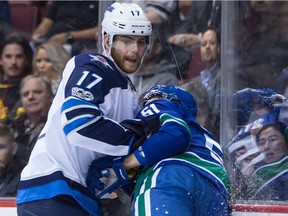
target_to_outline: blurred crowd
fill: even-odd
[[[20,173],[28,161],[32,149],[46,121],[49,108],[61,78],[62,71],[70,58],[87,51],[98,51],[98,23],[99,1],[11,1],[0,1],[0,196],[15,196]],[[239,12],[237,22],[238,28],[237,57],[237,68],[235,72],[237,80],[237,89],[230,99],[236,107],[231,111],[236,117],[238,131],[228,144],[223,144],[227,162],[227,168],[231,175],[233,199],[274,200],[288,201],[288,196],[285,192],[288,185],[288,149],[287,106],[286,97],[288,93],[288,31],[286,27],[288,22],[288,1],[237,1]],[[221,75],[221,1],[189,1],[163,0],[161,1],[137,1],[145,11],[153,26],[153,47],[145,57],[142,68],[130,77],[138,93],[140,106],[143,102],[142,98],[146,91],[155,85],[162,84],[179,86],[195,95],[198,106],[197,120],[220,141]],[[25,8],[36,8],[33,30],[20,29],[14,9],[21,6]]]

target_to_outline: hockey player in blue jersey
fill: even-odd
[[[75,56],[69,60],[63,72],[63,76],[55,97],[48,114],[48,119],[33,150],[27,166],[22,171],[16,203],[19,216],[37,215],[42,216],[58,216],[63,215],[76,216],[101,215],[98,201],[88,193],[85,181],[89,165],[93,160],[107,155],[118,156],[127,155],[134,138],[131,133],[117,122],[134,117],[138,110],[138,98],[132,83],[128,79],[127,74],[134,73],[141,67],[143,58],[151,46],[151,25],[142,9],[136,4],[114,3],[106,9],[102,23],[102,43],[104,51],[104,55],[92,52],[88,52]]]
[[[128,171],[132,168],[140,166],[141,171],[136,183],[133,200],[132,215],[147,216],[161,216],[159,215],[184,216],[215,215],[220,216],[229,215],[228,193],[229,189],[228,177],[223,164],[222,153],[221,147],[215,140],[212,134],[198,124],[195,119],[197,111],[197,106],[194,97],[188,92],[175,86],[157,85],[149,90],[144,97],[146,104],[136,117],[138,119],[143,119],[153,115],[158,115],[162,124],[158,131],[156,132],[137,149],[120,163],[121,159],[117,158],[110,162],[111,158],[96,160],[92,162],[87,176],[88,188],[99,190],[106,189],[97,195],[113,191],[116,186],[125,186],[125,179],[131,182],[134,179],[129,179]],[[103,175],[107,176],[106,170],[116,175],[116,181],[108,187],[104,187],[103,180]],[[108,168],[112,166],[112,171]]]

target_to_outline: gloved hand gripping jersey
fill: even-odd
[[[125,158],[126,157],[116,157],[108,156],[98,159],[94,160],[89,167],[86,182],[89,193],[96,194],[96,198],[100,198],[106,194],[114,191],[118,188],[122,189],[126,194],[131,195],[133,191],[134,187],[134,181],[139,172],[135,169],[131,169],[127,172],[122,164]],[[140,120],[138,119],[125,120],[120,123],[121,125],[133,133],[135,137],[132,144],[130,148],[130,153],[132,152],[144,143],[147,138],[157,131],[160,127],[160,121],[158,115],[152,115]]]
[[[130,153],[132,152],[144,143],[146,139],[156,132],[157,132],[161,125],[160,124],[159,116],[157,115],[153,115],[146,117],[143,119],[131,119],[125,120],[120,123],[121,125],[135,134],[135,138],[130,149]]]
[[[113,157],[109,156],[98,159],[94,160],[89,167],[87,176],[86,181],[87,187],[90,194],[95,194],[96,198],[100,198],[104,195],[108,193],[112,193],[114,191],[118,188],[122,189],[126,194],[131,195],[133,191],[133,185],[135,178],[138,174],[136,170],[130,170],[129,175],[126,170],[123,166],[124,157]]]

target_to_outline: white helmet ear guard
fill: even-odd
[[[152,26],[151,22],[147,18],[145,13],[140,6],[134,3],[129,4],[127,3],[122,3],[116,2],[109,6],[104,14],[104,18],[102,22],[102,43],[103,49],[105,52],[104,41],[104,34],[107,34],[109,42],[107,43],[111,46],[113,42],[114,35],[126,35],[145,36],[149,36],[149,43],[147,47],[149,51],[152,43],[151,33],[152,35]],[[109,56],[111,49],[110,47]]]

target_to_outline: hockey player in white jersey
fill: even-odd
[[[93,52],[84,53],[70,59],[63,72],[63,77],[49,112],[47,122],[43,129],[33,150],[28,164],[22,171],[17,198],[17,211],[19,216],[37,215],[46,216],[58,216],[63,215],[76,216],[101,215],[99,205],[95,197],[88,193],[85,181],[89,165],[93,160],[107,155],[118,156],[127,155],[133,138],[129,132],[117,122],[135,117],[138,106],[138,99],[132,83],[127,79],[127,74],[136,72],[141,66],[143,58],[151,45],[151,37],[152,27],[145,14],[139,6],[135,4],[115,3],[107,8],[102,23],[102,39],[104,55]]]

